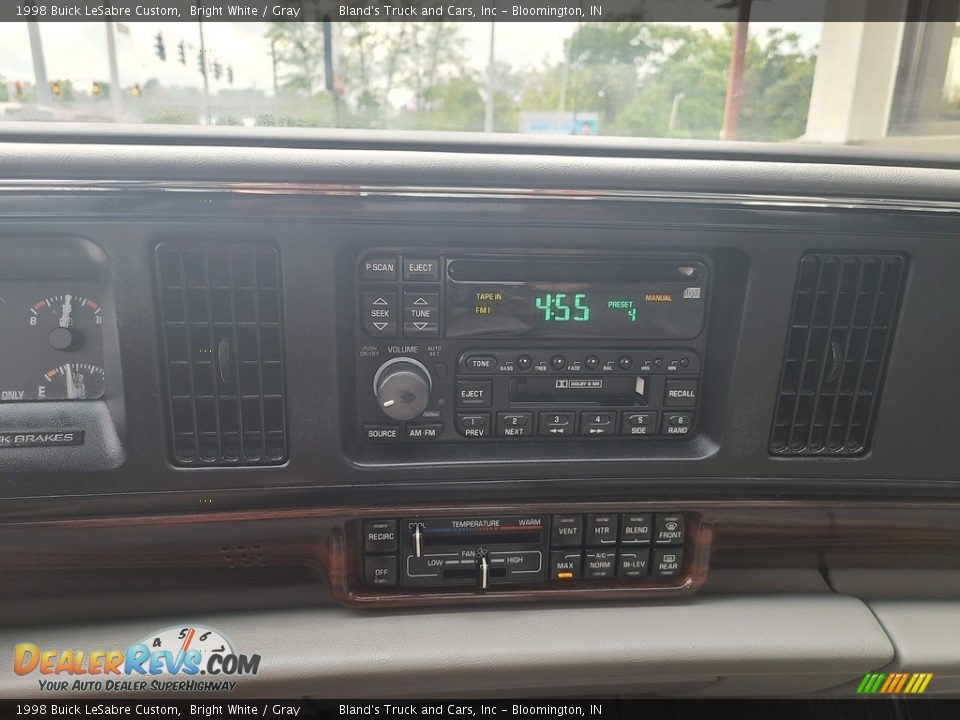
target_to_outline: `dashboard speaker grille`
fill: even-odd
[[[189,246],[162,244],[155,248],[172,456],[175,464],[186,466],[226,466],[279,464],[287,459],[283,358],[282,290],[277,250],[264,246]]]
[[[812,253],[801,260],[795,292],[770,445],[771,454],[783,456],[840,456],[862,454],[868,447],[905,276],[906,260],[901,255]]]

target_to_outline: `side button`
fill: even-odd
[[[622,414],[621,427],[620,431],[622,435],[633,436],[653,436],[657,434],[657,412],[625,412]]]

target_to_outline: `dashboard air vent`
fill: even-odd
[[[287,458],[284,396],[282,300],[278,252],[266,246],[202,246],[162,244],[155,249],[160,301],[160,314],[172,455],[175,464],[186,466],[226,466],[279,464]]]
[[[812,253],[801,260],[795,292],[770,445],[771,454],[781,456],[848,456],[863,453],[868,447],[905,274],[906,262],[901,255]]]

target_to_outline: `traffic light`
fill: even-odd
[[[14,92],[15,96],[19,99],[23,98],[24,92],[23,83],[20,81],[15,81],[13,85],[14,85]]]
[[[161,61],[166,62],[166,53],[162,33],[158,32],[155,37],[155,52],[157,56]]]
[[[135,97],[139,97],[143,94],[139,84],[134,84],[130,89],[130,94]]]
[[[219,81],[221,77],[222,73],[222,64],[218,61],[213,62],[213,73],[216,80]]]
[[[186,62],[185,45],[184,41],[181,40],[178,45],[179,60],[182,66],[186,66]]]
[[[52,81],[50,84],[50,88],[53,96],[58,98],[62,96],[63,90],[60,81]]]
[[[234,76],[232,66],[228,66],[227,71],[227,76],[229,84],[233,84],[234,80]]]
[[[100,82],[93,82],[91,90],[92,95],[97,98],[101,97],[103,92],[103,88]]]
[[[201,74],[206,76],[206,65],[204,56],[204,52],[199,52],[197,56],[198,69]]]

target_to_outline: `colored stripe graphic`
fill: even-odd
[[[901,694],[919,694],[924,692],[932,679],[933,673],[869,673],[864,675],[856,690],[856,694],[884,694],[888,695]]]

